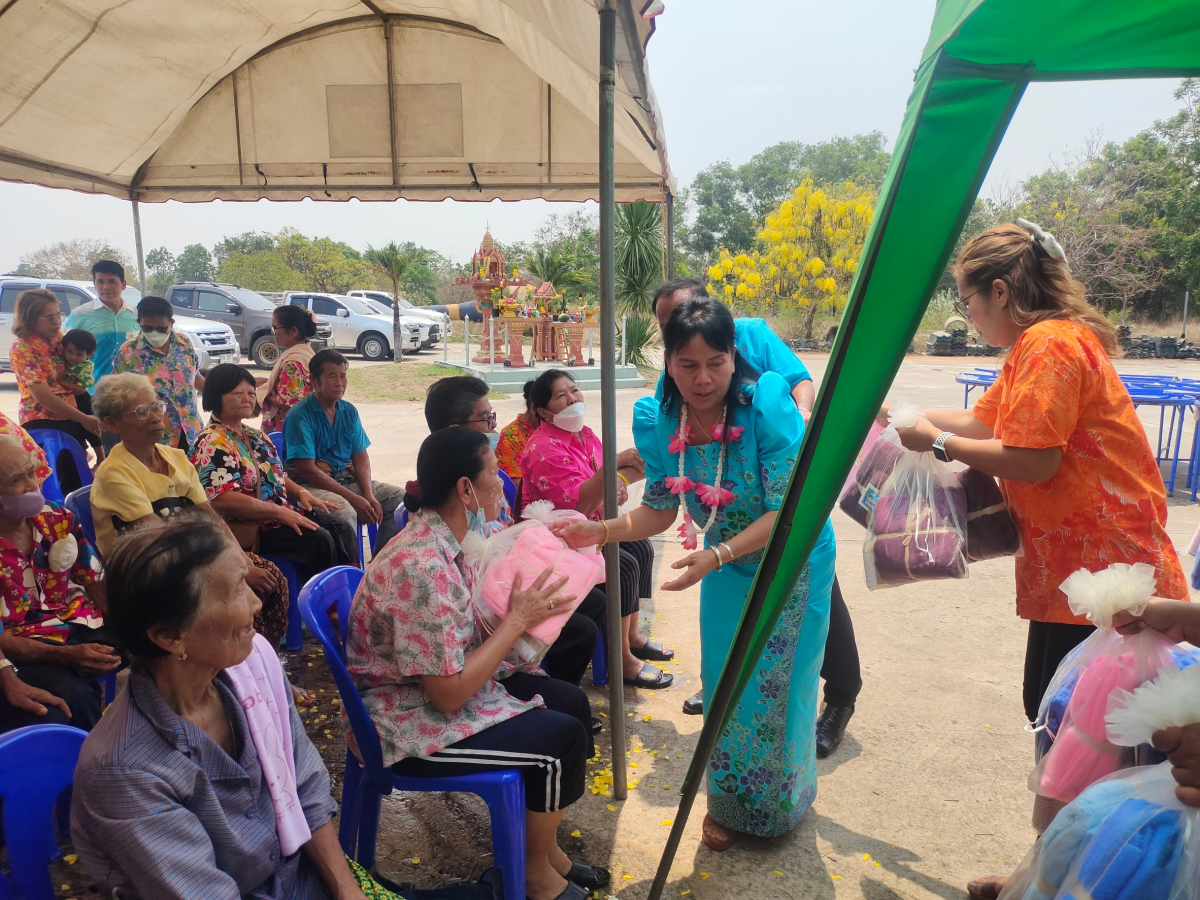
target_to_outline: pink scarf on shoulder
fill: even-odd
[[[263,779],[270,790],[281,851],[284,856],[290,856],[311,839],[311,832],[298,796],[290,722],[289,687],[277,655],[266,638],[256,633],[250,655],[241,664],[225,669],[245,710],[248,729],[259,758]]]
[[[282,351],[274,364],[266,382],[257,389],[257,398],[261,406],[276,388],[284,366],[289,361],[298,359],[304,363],[306,369],[315,352],[307,341],[303,341]]]

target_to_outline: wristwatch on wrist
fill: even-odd
[[[945,446],[946,441],[950,438],[956,436],[953,432],[942,432],[935,440],[932,446],[932,451],[936,459],[943,462],[950,462],[951,460]]]

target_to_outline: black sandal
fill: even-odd
[[[566,889],[555,898],[555,900],[589,900],[591,894],[580,886],[569,880],[568,879]]]
[[[632,679],[628,678],[623,679],[625,684],[637,687],[654,689],[669,687],[673,682],[673,674],[665,672],[646,662],[636,677]]]
[[[670,661],[674,656],[674,650],[669,650],[664,648],[661,643],[654,641],[647,641],[647,643],[640,647],[631,647],[631,652],[634,657],[644,661]]]
[[[608,869],[596,867],[579,860],[571,859],[571,870],[564,876],[569,881],[587,890],[592,891],[605,887],[611,882],[611,875]]]

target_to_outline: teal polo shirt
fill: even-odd
[[[334,421],[330,421],[325,411],[317,401],[315,394],[311,394],[289,410],[284,425],[288,463],[298,459],[323,460],[335,474],[350,465],[352,456],[367,449],[370,445],[355,407],[344,399],[336,403]]]
[[[139,331],[135,309],[123,302],[120,310],[115,313],[98,299],[77,307],[66,320],[64,330],[68,331],[77,328],[87,331],[96,338],[97,348],[92,360],[95,380],[112,373],[113,361],[117,351],[131,335]],[[95,384],[88,391],[94,392]]]

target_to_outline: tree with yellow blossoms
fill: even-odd
[[[767,308],[775,312],[794,309],[805,311],[804,338],[811,341],[814,318],[819,310],[837,314],[844,308],[873,214],[876,198],[873,192],[850,183],[835,187],[816,188],[809,177],[777,209],[767,215],[752,250],[734,255],[722,247],[718,261],[709,270],[709,292],[734,307]]]

